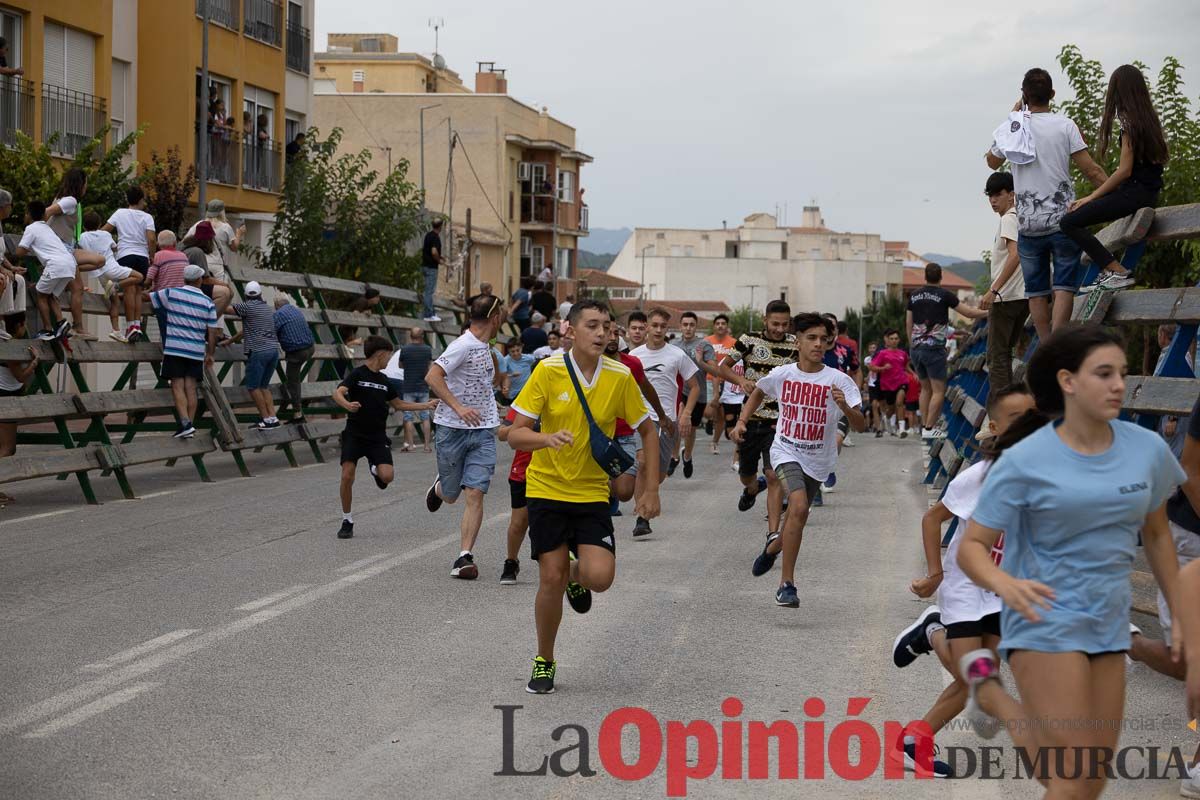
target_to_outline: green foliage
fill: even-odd
[[[145,168],[141,177],[141,184],[146,193],[147,212],[155,219],[157,230],[170,230],[178,234],[182,233],[184,212],[197,185],[195,166],[190,163],[184,171],[179,147],[175,145],[169,148],[164,160],[156,151],[151,151],[151,161]]]
[[[5,222],[5,229],[10,232],[20,232],[24,227],[25,208],[28,201],[35,199],[46,201],[51,199],[60,181],[60,174],[46,147],[35,142],[19,130],[14,130],[15,144],[10,148],[0,147],[0,187],[10,192],[15,200],[12,215]]]
[[[370,151],[337,154],[343,131],[335,127],[323,141],[315,128],[308,131],[301,155],[289,165],[284,190],[268,242],[268,251],[250,250],[261,268],[318,274],[398,286],[415,285],[419,258],[409,253],[409,245],[421,231],[419,189],[407,179],[408,161],[401,159],[382,181],[377,171],[370,169]]]
[[[143,131],[141,127],[105,151],[101,145],[112,127],[107,124],[97,137],[86,143],[69,166],[83,169],[87,176],[87,190],[84,207],[98,212],[104,220],[115,210],[125,206],[125,190],[133,181],[135,163],[129,157],[130,151]]]
[[[764,327],[764,319],[761,312],[749,306],[741,306],[729,314],[729,319],[731,335],[737,337],[749,332],[761,331]]]
[[[893,328],[900,331],[902,339],[901,346],[905,346],[903,341],[906,315],[906,303],[901,297],[888,294],[881,303],[872,303],[860,310],[846,309],[843,319],[847,325],[848,335],[860,341],[860,348],[865,348],[866,344],[873,341],[881,342],[884,331]]]

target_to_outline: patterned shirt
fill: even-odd
[[[244,338],[244,351],[246,355],[257,352],[269,351],[277,352],[279,345],[274,322],[274,316],[272,310],[260,297],[248,298],[245,302],[232,304],[232,309],[242,319]]]
[[[765,332],[742,334],[729,356],[732,361],[742,361],[745,371],[745,377],[756,382],[767,375],[776,367],[796,362],[796,340],[794,335],[789,333],[781,341],[774,341],[766,338]],[[761,421],[775,421],[778,417],[778,402],[773,399],[765,398],[751,419]]]
[[[208,329],[218,327],[215,305],[199,288],[187,285],[153,292],[150,294],[153,309],[165,311],[167,320],[163,350],[163,354],[202,362],[205,358]]]
[[[314,345],[314,337],[300,309],[293,305],[288,304],[281,307],[274,312],[273,318],[274,328],[279,342],[285,352],[289,353],[299,351]]]
[[[148,272],[147,277],[154,289],[158,290],[181,287],[185,285],[184,272],[190,264],[189,260],[184,253],[176,249],[164,249],[156,252],[152,265]]]

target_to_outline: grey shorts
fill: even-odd
[[[641,446],[641,441],[640,436],[635,432],[634,434],[616,437],[615,441],[627,455],[634,459],[634,465],[627,470],[623,474],[634,476],[638,475],[638,467],[636,457],[637,451]]]
[[[944,382],[947,378],[948,371],[947,367],[948,355],[945,347],[927,347],[923,346],[914,348],[911,352],[911,360],[915,371],[919,379],[926,380],[933,380]]]
[[[810,506],[820,488],[821,482],[808,475],[797,462],[785,462],[774,467],[776,477],[781,483],[786,494],[789,495],[793,492],[803,490],[807,497],[807,501]]]
[[[660,476],[664,474],[674,453],[675,443],[675,437],[669,436],[664,432],[660,424],[656,422],[655,425],[658,433],[658,437],[660,460]],[[643,450],[644,447],[641,435],[635,432],[634,436],[636,440],[636,450]]]

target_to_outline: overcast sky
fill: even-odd
[[[577,146],[596,159],[582,171],[593,227],[715,227],[788,203],[789,224],[800,225],[801,207],[816,198],[829,227],[911,241],[914,249],[974,258],[989,247],[997,223],[981,192],[988,173],[982,159],[993,129],[1011,108],[1026,67],[1049,68],[1061,93],[1069,90],[1055,59],[1062,45],[1073,42],[1110,70],[1138,58],[1156,71],[1164,56],[1176,55],[1184,65],[1189,97],[1200,98],[1200,3],[1193,0],[1140,0],[1136,3],[1100,3],[1081,0],[1012,0],[999,4],[864,0],[848,3],[768,0],[752,3],[654,0],[572,3],[514,0],[486,4],[453,0],[423,4],[391,0],[317,1],[316,47],[323,50],[330,31],[387,32],[399,36],[401,51],[432,52],[431,14],[445,18],[440,51],[470,86],[479,59],[508,69],[509,93],[522,101],[548,106],[551,114],[577,128]]]

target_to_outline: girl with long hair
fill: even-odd
[[[1125,653],[1130,647],[1131,570],[1140,529],[1148,562],[1165,596],[1174,602],[1178,564],[1166,514],[1166,500],[1186,476],[1162,439],[1150,430],[1118,419],[1124,397],[1126,360],[1121,340],[1096,324],[1061,329],[1039,346],[1031,359],[1026,378],[1038,407],[1013,423],[997,444],[1021,435],[1026,438],[1003,453],[990,470],[957,555],[960,567],[975,584],[1002,599],[1000,652],[1008,659],[1021,697],[1019,704],[1000,685],[997,658],[989,648],[963,655],[958,668],[969,690],[968,717],[981,736],[995,735],[997,718],[1010,729],[1031,730],[1035,754],[1045,753],[1047,797],[1097,797],[1103,789],[1105,768],[1094,766],[1096,752],[1115,751],[1122,725],[1125,688]],[[993,560],[992,551],[1002,532],[1005,538],[1002,567]],[[1173,644],[1178,657],[1182,642]]]
[[[1103,161],[1108,150],[1114,118],[1119,122],[1121,131],[1119,136],[1120,158],[1117,169],[1088,196],[1076,200],[1060,222],[1060,231],[1078,244],[1101,270],[1096,282],[1085,289],[1118,289],[1133,285],[1134,278],[1087,228],[1102,223],[1114,221],[1147,207],[1155,207],[1163,182],[1163,167],[1168,159],[1167,143],[1144,76],[1136,66],[1124,65],[1115,70],[1110,79],[1097,138],[1098,160]]]
[[[59,238],[73,251],[77,250],[79,238],[82,234],[83,200],[87,190],[87,175],[81,168],[71,168],[64,172],[54,201],[46,210],[44,219]],[[93,341],[98,338],[87,330],[86,317],[83,311],[84,281],[82,274],[78,272],[69,285],[70,299],[69,305],[74,322],[73,336],[80,339]]]

